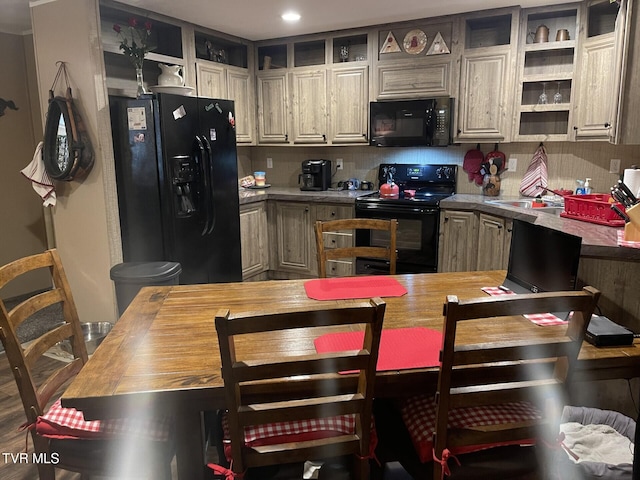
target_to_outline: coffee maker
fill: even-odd
[[[319,160],[306,160],[302,162],[302,172],[299,176],[300,191],[327,191],[331,184],[331,161],[321,159]]]

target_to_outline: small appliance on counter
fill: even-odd
[[[328,190],[331,184],[331,161],[320,159],[318,160],[307,160],[303,161],[301,166],[302,172],[298,177],[298,181],[301,191],[324,191]]]

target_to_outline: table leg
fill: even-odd
[[[191,412],[181,412],[176,419],[176,457],[178,477],[179,480],[196,480],[203,479],[206,464],[204,438],[203,437],[201,413],[197,411]]]

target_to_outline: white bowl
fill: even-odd
[[[189,96],[193,94],[194,89],[193,87],[183,86],[161,85],[157,85],[149,87],[153,93],[166,93],[180,95],[184,95]]]

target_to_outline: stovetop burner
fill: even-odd
[[[397,198],[381,197],[379,191],[358,198],[356,202],[376,203],[380,202],[398,204],[414,205],[416,204],[437,206],[441,200],[450,196],[456,192],[456,179],[457,165],[430,165],[408,164],[380,164],[378,178],[378,187],[391,179],[399,186],[399,194]]]

